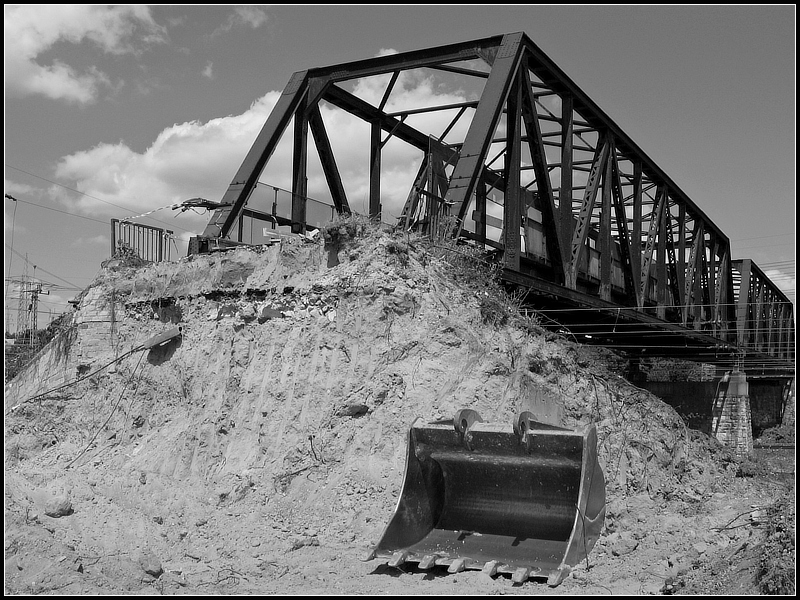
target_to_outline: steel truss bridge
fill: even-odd
[[[578,341],[617,347],[638,356],[671,356],[746,370],[751,375],[793,376],[795,331],[792,303],[751,259],[732,259],[729,239],[680,187],[550,59],[522,32],[301,71],[294,73],[202,234],[191,240],[190,254],[250,242],[242,238],[244,221],[288,227],[297,234],[309,227],[309,168],[314,166],[325,196],[338,214],[350,213],[346,176],[357,173],[372,216],[380,219],[388,174],[381,170],[392,151],[415,157],[416,175],[410,176],[398,226],[436,234],[445,233],[495,254],[501,262],[504,281],[525,291],[527,302],[554,328],[571,333]],[[276,187],[271,209],[256,206],[260,180],[270,161],[287,152],[291,161],[290,208],[278,214]],[[364,138],[344,140],[363,148],[366,163],[356,170],[338,167],[333,139],[325,122],[338,112],[359,123]],[[444,81],[460,100],[439,105],[411,106],[401,93],[410,77],[414,81]],[[309,129],[312,135],[317,160],[309,164]]]

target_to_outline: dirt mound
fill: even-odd
[[[6,590],[12,593],[136,593],[148,589],[166,593],[331,593],[383,593],[399,582],[384,569],[357,560],[378,539],[396,503],[402,481],[407,430],[414,418],[449,419],[461,408],[474,408],[487,420],[509,422],[519,410],[531,410],[541,420],[566,427],[596,423],[609,503],[606,531],[593,558],[601,562],[657,543],[637,515],[657,517],[669,539],[680,527],[663,512],[679,502],[695,519],[704,513],[699,506],[728,490],[737,466],[711,439],[689,431],[672,408],[622,378],[619,356],[575,345],[545,332],[498,287],[489,265],[468,248],[393,235],[351,221],[333,224],[323,231],[324,240],[292,236],[271,247],[189,257],[176,263],[135,266],[112,260],[83,296],[72,328],[5,390]],[[409,593],[524,591],[504,580],[478,580],[463,575],[427,583],[422,575],[397,588]],[[145,340],[177,326],[181,333],[162,346],[137,351]],[[588,589],[590,564],[562,587],[565,592]],[[668,562],[648,585],[659,590],[673,565]],[[52,508],[69,501],[69,513]]]

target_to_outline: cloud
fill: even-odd
[[[5,193],[12,195],[38,195],[40,189],[26,184],[17,183],[9,179],[5,179],[4,186]]]
[[[165,42],[166,31],[154,21],[147,6],[55,5],[44,9],[35,5],[6,5],[4,12],[4,32],[6,93],[13,98],[37,95],[82,105],[93,103],[103,88],[112,86],[110,77],[93,67],[81,69],[57,59],[48,64],[40,64],[39,59],[58,43],[79,44],[88,41],[105,53],[112,55],[136,54],[153,44]]]
[[[203,122],[193,121],[174,125],[162,131],[144,152],[135,152],[123,143],[105,143],[64,157],[57,163],[56,176],[60,182],[86,195],[78,196],[54,185],[50,191],[53,198],[82,213],[120,218],[138,215],[196,197],[220,201],[282,93],[273,91],[260,98],[244,113]],[[322,102],[321,113],[351,207],[358,212],[366,212],[369,193],[369,154],[370,124]],[[422,151],[391,138],[382,150],[382,200],[385,221],[399,216],[423,156]],[[435,106],[465,101],[462,93],[443,90],[432,79],[417,72],[407,72],[399,77],[385,110],[389,112],[411,107]],[[270,185],[290,190],[292,169],[292,131],[289,127],[260,177],[262,183],[247,203],[254,209],[269,210],[274,192]],[[330,196],[313,141],[313,135],[309,132],[308,195],[330,204]],[[440,134],[457,110],[409,116],[407,122],[425,132]],[[376,104],[380,102],[390,75],[359,80],[350,84],[355,94]],[[180,214],[185,228],[202,231],[209,214],[179,213],[167,210],[169,216]],[[465,118],[454,129],[462,138],[470,120]]]
[[[205,123],[194,121],[174,125],[161,132],[150,146],[142,153],[135,152],[123,143],[105,143],[63,157],[56,166],[55,173],[57,178],[83,194],[79,197],[57,186],[52,186],[49,191],[52,198],[84,214],[103,215],[119,218],[142,214],[154,209],[163,208],[193,197],[219,200],[229,184],[281,93],[271,92],[257,101],[244,114],[211,120]],[[194,220],[195,224],[208,220],[205,215]],[[187,212],[186,216],[191,217],[195,213]]]
[[[203,76],[209,79],[213,79],[214,77],[213,68],[213,64],[210,60],[203,70],[202,73]]]
[[[91,245],[97,245],[106,247],[110,247],[110,238],[105,235],[99,235],[90,237],[86,238],[82,237],[77,238],[71,243],[71,247],[79,247]]]
[[[228,17],[225,23],[220,26],[212,33],[212,37],[229,31],[236,27],[249,27],[255,30],[268,22],[268,15],[261,9],[250,6],[237,6],[234,10]]]

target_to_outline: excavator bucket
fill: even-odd
[[[411,425],[402,492],[393,515],[377,545],[366,555],[365,560],[380,559],[393,567],[416,562],[421,570],[445,565],[452,574],[470,568],[490,574],[508,573],[516,584],[531,578],[546,578],[549,585],[556,586],[569,574],[571,567],[586,559],[600,534],[605,518],[605,481],[597,456],[597,435],[593,424],[577,431],[537,422],[529,411],[517,415],[512,424],[484,423],[476,411],[468,409],[460,410],[453,421],[423,423],[419,418]]]

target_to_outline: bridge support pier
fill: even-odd
[[[712,433],[721,443],[732,450],[738,458],[743,458],[753,451],[753,440],[751,420],[751,412],[748,381],[744,372],[734,371],[725,373],[720,383],[714,399],[712,410]]]

